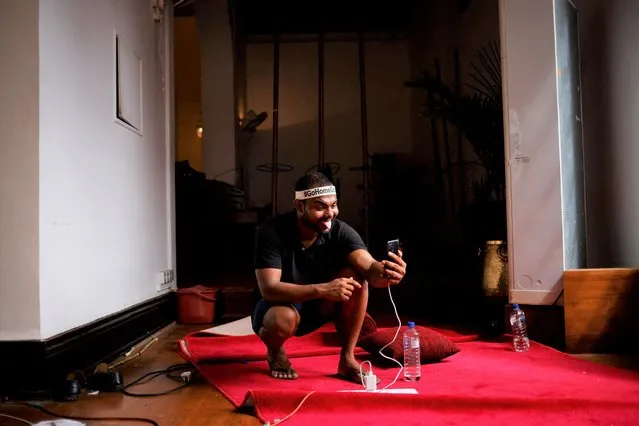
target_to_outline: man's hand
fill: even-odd
[[[372,287],[379,288],[385,288],[389,286],[398,284],[403,278],[406,272],[406,263],[402,260],[403,254],[401,250],[398,251],[399,255],[389,253],[390,260],[379,261],[375,260],[367,250],[362,249],[358,249],[349,254],[348,261],[368,282]]]
[[[355,288],[361,288],[361,284],[352,278],[338,278],[330,282],[322,285],[322,297],[329,300],[343,302],[348,301],[352,295]]]
[[[403,254],[400,249],[397,255],[391,252],[387,253],[392,260],[386,260],[382,261],[384,269],[384,273],[383,277],[388,280],[388,285],[395,285],[401,282],[406,272],[406,263],[402,260]]]

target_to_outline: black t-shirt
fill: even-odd
[[[272,218],[263,224],[258,231],[256,241],[254,261],[256,269],[273,268],[282,270],[281,281],[297,284],[310,284],[323,283],[332,280],[341,269],[348,266],[347,259],[348,255],[358,249],[368,249],[359,235],[351,226],[337,219],[333,220],[331,230],[326,234],[320,234],[312,246],[305,248],[301,242],[298,229],[296,212],[292,211]]]

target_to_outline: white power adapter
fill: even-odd
[[[370,361],[366,360],[366,361],[362,362],[359,367],[361,380],[362,380],[362,384],[366,391],[377,391],[377,379],[376,375],[372,372],[372,365]],[[362,373],[362,365],[368,362],[369,368],[367,373]]]
[[[369,391],[376,391],[377,389],[377,379],[376,375],[371,372],[373,371],[370,371],[361,377],[363,377],[363,384],[366,390]]]

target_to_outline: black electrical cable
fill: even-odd
[[[147,373],[125,386],[119,391],[123,394],[132,397],[150,397],[166,395],[183,389],[193,382],[193,376],[198,372],[191,364],[185,363],[168,366],[168,368]],[[129,421],[140,422],[160,426],[155,420],[139,417],[82,417],[78,416],[62,415],[51,411],[38,404],[29,402],[7,401],[3,403],[8,403],[27,406],[38,410],[48,415],[64,419],[91,421],[107,421],[120,422]],[[181,383],[177,387],[164,391],[156,393],[133,393],[127,390],[132,387],[146,383],[163,375],[176,382]]]
[[[180,364],[176,364],[169,367],[167,369],[150,372],[144,375],[130,383],[124,386],[124,388],[120,391],[125,395],[133,397],[149,397],[160,396],[175,392],[184,388],[192,382],[194,376],[197,372],[197,370],[193,368],[191,364],[185,363]],[[170,379],[182,384],[176,387],[163,392],[153,393],[133,393],[128,391],[129,388],[146,383],[162,375],[164,375]]]

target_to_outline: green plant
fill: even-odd
[[[500,52],[497,43],[490,43],[476,51],[473,60],[469,65],[468,81],[465,85],[468,91],[456,90],[446,83],[438,76],[426,71],[405,83],[405,87],[424,90],[432,96],[423,104],[419,115],[424,118],[436,118],[444,121],[457,128],[464,138],[471,145],[477,160],[454,163],[449,167],[468,167],[474,165],[481,165],[483,171],[472,178],[471,185],[473,198],[471,204],[466,206],[462,212],[468,218],[464,226],[473,240],[505,239],[506,229],[505,200],[505,156]]]
[[[432,102],[424,104],[420,113],[421,117],[434,117],[444,120],[457,128],[473,148],[478,160],[461,164],[454,164],[453,167],[466,167],[471,164],[480,164],[485,172],[473,182],[475,201],[503,201],[505,197],[505,176],[504,169],[505,159],[500,52],[495,42],[491,44],[476,51],[474,61],[470,64],[469,81],[466,86],[472,90],[467,93],[457,91],[429,72],[425,71],[404,84],[410,88],[423,89],[432,94]]]

